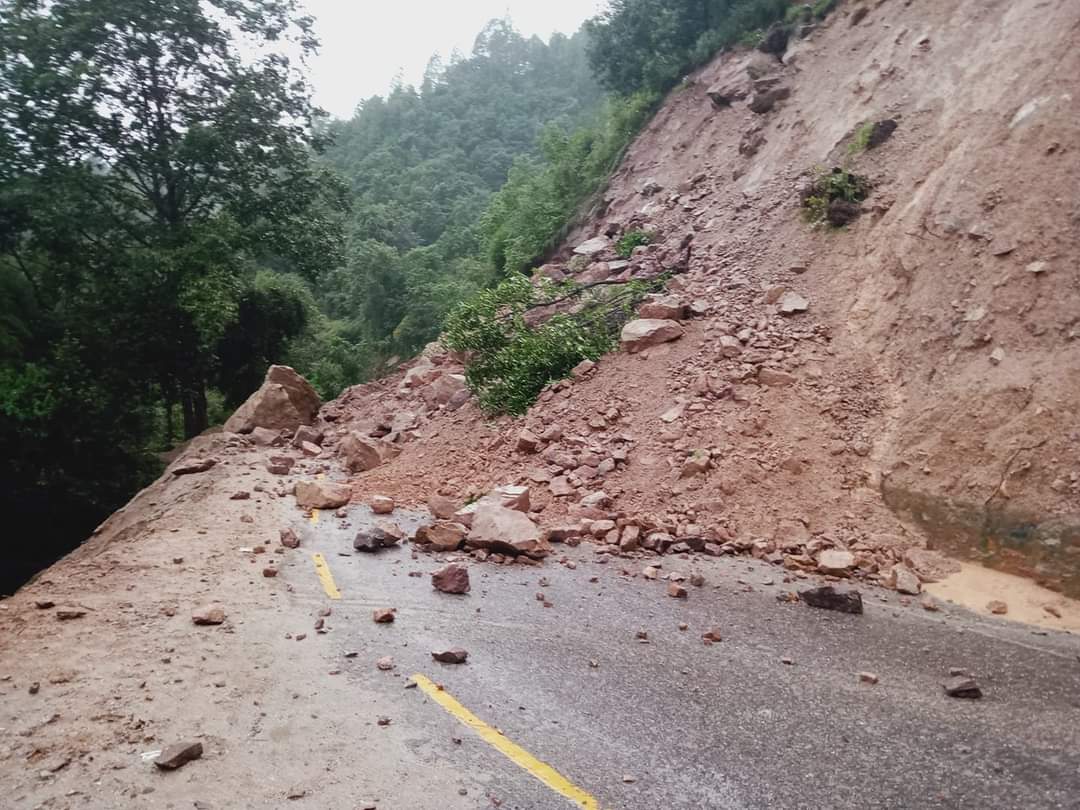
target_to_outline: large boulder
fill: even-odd
[[[611,240],[605,236],[597,236],[578,245],[573,252],[578,255],[585,256],[592,256],[607,250],[611,245]]]
[[[229,419],[224,426],[225,432],[250,433],[259,427],[277,430],[285,429],[294,430],[303,425],[312,425],[321,406],[320,397],[308,382],[289,366],[275,365],[270,367],[263,384]]]
[[[550,546],[542,539],[539,527],[522,512],[491,502],[481,502],[476,508],[466,542],[466,547],[470,549],[482,549],[499,553],[520,554],[539,559],[550,553]]]
[[[679,339],[685,334],[683,328],[678,322],[668,319],[637,319],[627,323],[623,328],[620,339],[622,348],[629,353],[634,353],[652,346]]]
[[[419,394],[429,408],[434,409],[440,406],[445,406],[453,408],[463,403],[468,398],[469,393],[465,377],[459,374],[442,374],[432,382],[419,390]]]

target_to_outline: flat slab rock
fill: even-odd
[[[154,762],[159,769],[166,770],[175,770],[189,762],[201,758],[203,754],[203,747],[201,742],[186,742],[173,745],[163,750],[161,754]]]
[[[623,327],[620,338],[621,347],[631,354],[653,346],[676,340],[682,337],[684,333],[683,327],[676,321],[668,319],[652,319],[644,318],[630,321]]]
[[[858,591],[846,588],[838,588],[831,586],[824,586],[800,591],[799,596],[807,605],[817,608],[855,614],[863,614],[863,603],[861,595]]]

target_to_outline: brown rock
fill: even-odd
[[[879,680],[879,678],[877,674],[870,672],[865,671],[857,673],[860,682],[872,685],[877,684]]]
[[[87,611],[81,608],[64,606],[57,609],[55,615],[58,620],[66,621],[84,617]]]
[[[383,442],[366,437],[356,431],[352,431],[340,442],[340,450],[345,459],[346,466],[350,472],[363,472],[371,470],[383,463],[384,455],[382,448]]]
[[[661,319],[638,319],[628,322],[623,328],[620,338],[622,349],[630,353],[634,353],[653,346],[676,340],[682,337],[684,333],[683,327],[676,321]]]
[[[468,656],[467,650],[456,648],[440,651],[432,651],[431,656],[438,662],[450,664],[462,664],[466,663]]]
[[[978,699],[982,697],[982,693],[980,688],[974,678],[961,674],[952,677],[942,685],[947,696],[956,698],[967,699]]]
[[[458,564],[450,564],[432,574],[432,584],[435,589],[441,592],[451,594],[466,594],[470,589],[469,575],[467,568]]]
[[[207,471],[217,464],[217,459],[211,458],[205,459],[185,459],[180,461],[172,470],[173,476],[179,476],[202,473]]]
[[[669,582],[667,590],[668,597],[684,599],[688,597],[688,592],[685,587],[675,582]]]
[[[212,625],[219,625],[225,622],[226,615],[224,609],[219,606],[211,605],[201,608],[192,614],[192,620],[195,625],[205,626]]]
[[[431,551],[442,552],[447,552],[459,549],[468,531],[467,527],[462,524],[450,521],[439,521],[429,526],[421,526],[416,535],[416,543],[431,547]]]
[[[389,497],[380,495],[374,495],[369,501],[369,505],[374,514],[381,515],[389,514],[393,512],[395,508],[395,503],[393,499]]]
[[[376,662],[376,667],[381,671],[390,671],[394,669],[395,664],[392,656],[386,656],[379,658]]]
[[[886,586],[893,588],[900,593],[911,595],[917,595],[921,593],[921,583],[916,574],[904,565],[894,565],[890,571],[886,579]]]
[[[1006,602],[999,600],[992,600],[987,605],[987,609],[991,613],[997,615],[1005,615],[1008,611],[1008,606]]]
[[[173,745],[163,750],[159,757],[154,760],[156,766],[163,770],[175,770],[190,762],[201,758],[203,754],[203,747],[201,742],[187,742]]]
[[[787,372],[763,367],[759,369],[757,379],[760,384],[771,387],[779,387],[788,386],[793,384],[798,380],[795,376]]]
[[[351,498],[351,489],[348,484],[325,481],[306,481],[297,483],[294,488],[294,493],[298,506],[305,509],[334,509],[348,504]]]
[[[271,566],[268,566],[263,569],[262,574],[264,578],[272,578],[276,577],[278,573],[277,569]]]
[[[482,549],[497,553],[522,554],[535,558],[545,557],[550,551],[550,547],[541,539],[539,527],[523,513],[491,502],[481,502],[477,506],[469,533],[466,539],[466,547],[472,549]]]
[[[519,452],[528,453],[535,453],[538,449],[540,445],[540,438],[536,436],[533,432],[527,429],[523,429],[518,436],[516,447]]]
[[[638,314],[641,319],[665,320],[681,320],[686,318],[688,314],[686,305],[676,296],[667,295],[656,297],[643,303],[639,308]]]
[[[396,608],[384,608],[382,609],[378,609],[373,612],[373,621],[378,624],[393,623],[396,617]]]
[[[246,491],[238,491],[230,496],[230,500],[250,500],[250,492]]]
[[[437,494],[433,494],[428,498],[427,505],[429,509],[435,517],[441,520],[448,520],[452,519],[458,507],[451,499]]]
[[[703,640],[712,643],[717,643],[722,641],[722,633],[720,628],[712,628],[704,633],[702,636]]]
[[[827,549],[820,552],[817,558],[817,567],[823,573],[835,576],[846,577],[856,565],[855,555],[850,552],[838,549]]]
[[[299,539],[294,530],[290,528],[284,528],[280,530],[280,544],[287,548],[294,549],[299,547],[300,543]]]
[[[270,367],[263,384],[227,421],[224,428],[226,432],[241,433],[250,433],[257,427],[276,429],[296,429],[302,425],[309,425],[313,423],[321,405],[318,395],[308,382],[290,367],[276,365]]]

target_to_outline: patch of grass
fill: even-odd
[[[871,186],[866,178],[842,168],[837,167],[830,170],[818,169],[814,180],[802,191],[803,218],[808,222],[815,225],[827,223],[839,226],[831,212],[839,204],[850,208],[865,200],[869,193]]]
[[[627,259],[631,257],[636,247],[650,244],[654,235],[650,232],[636,229],[628,232],[621,237],[617,242],[615,246],[615,250],[618,256],[623,259]]]
[[[633,282],[613,288],[584,290],[580,285],[544,283],[536,287],[522,276],[514,276],[460,304],[447,318],[442,342],[451,350],[466,353],[470,358],[466,371],[466,381],[487,414],[524,413],[548,384],[568,376],[571,370],[584,359],[595,360],[616,347],[619,331],[645,294],[660,283]],[[549,303],[572,301],[567,311],[558,313],[539,324],[525,317],[531,310]]]
[[[761,29],[753,29],[745,32],[737,39],[737,44],[751,48],[757,47],[761,42],[764,37],[764,31]]]
[[[813,17],[819,20],[823,19],[837,7],[839,0],[817,0],[812,7],[812,13]]]
[[[848,145],[847,150],[848,154],[853,156],[864,152],[868,147],[871,135],[874,129],[874,122],[866,122],[857,129],[854,134],[852,140]]]

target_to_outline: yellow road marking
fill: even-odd
[[[537,759],[524,749],[507,739],[498,731],[477,717],[455,699],[425,676],[416,673],[412,679],[422,691],[462,723],[471,729],[486,742],[551,789],[570,800],[577,806],[589,810],[599,810],[598,802],[594,797],[576,786],[547,764]]]
[[[311,514],[310,521],[312,525],[317,525],[319,521],[320,510],[316,508],[317,509],[312,509]]]
[[[332,599],[341,599],[341,594],[336,585],[325,559],[321,553],[313,553],[312,557],[317,574],[327,595]]]

